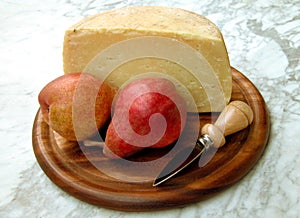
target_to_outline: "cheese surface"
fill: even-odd
[[[112,85],[119,87],[131,79],[141,74],[150,73],[157,75],[161,74],[170,79],[183,85],[178,87],[180,93],[185,97],[186,93],[185,88],[193,98],[194,102],[187,100],[189,110],[193,111],[192,103],[196,105],[196,110],[200,112],[221,111],[230,100],[232,88],[232,75],[228,55],[222,35],[217,27],[206,18],[195,13],[180,9],[155,6],[139,6],[109,11],[86,18],[67,29],[65,34],[63,55],[64,67],[64,73],[79,72],[85,72],[89,69],[98,69],[104,67],[107,72],[102,72],[104,79]],[[105,66],[112,63],[116,63],[113,68],[105,68]],[[199,62],[196,57],[201,58]],[[131,43],[132,47],[127,47]],[[96,64],[101,62],[101,66]],[[195,72],[200,68],[199,72]]]

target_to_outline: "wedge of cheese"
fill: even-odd
[[[64,68],[64,73],[79,72],[87,72],[97,75],[112,85],[120,87],[130,80],[140,76],[150,75],[155,76],[162,76],[170,79],[176,83],[179,91],[187,100],[189,111],[207,112],[214,111],[221,111],[230,100],[232,88],[232,75],[228,55],[222,35],[218,28],[206,18],[195,13],[180,9],[155,6],[138,6],[109,11],[86,18],[67,29],[65,34],[63,54]]]

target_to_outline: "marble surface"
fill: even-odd
[[[1,0],[0,5],[0,64],[0,136],[1,140],[0,151],[0,217],[109,217],[113,218],[134,217],[231,217],[300,217],[300,142],[297,138],[300,134],[300,90],[299,86],[300,66],[300,0],[265,0],[261,1],[215,0],[200,1],[196,0],[177,1],[173,0],[95,0],[91,1],[69,0],[29,0],[25,1],[9,0]],[[222,30],[232,65],[242,72],[253,82],[263,95],[270,111],[271,127],[270,140],[262,158],[244,179],[224,192],[208,200],[189,205],[183,208],[154,212],[130,213],[110,210],[89,205],[70,196],[55,186],[43,172],[37,163],[32,148],[31,134],[34,117],[38,107],[37,96],[42,87],[49,81],[62,74],[62,45],[64,32],[67,27],[85,17],[109,9],[141,4],[146,5],[164,5],[188,9],[208,17]]]

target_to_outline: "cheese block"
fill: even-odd
[[[232,88],[232,78],[229,60],[222,34],[214,24],[204,17],[195,13],[181,9],[156,6],[138,6],[108,11],[86,18],[66,30],[63,51],[64,73],[79,72],[85,72],[97,75],[112,85],[119,87],[138,76],[162,76],[170,79],[176,84],[181,95],[185,97],[188,105],[188,110],[202,112],[221,111],[230,100]]]

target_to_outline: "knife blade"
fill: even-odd
[[[201,137],[198,138],[192,151],[190,153],[191,148],[186,148],[177,153],[174,158],[169,161],[159,174],[153,183],[153,186],[157,186],[165,182],[173,177],[182,171],[207,151],[212,148],[219,148],[225,144],[225,136],[226,136],[239,131],[245,128],[252,123],[253,119],[253,113],[249,105],[244,102],[240,101],[231,101],[225,108],[221,113],[218,118],[215,124],[205,124],[201,130]],[[186,152],[190,152],[189,156],[184,160],[182,160],[182,157],[186,157]]]
[[[164,182],[173,177],[181,171],[185,169],[187,167],[193,162],[197,159],[207,150],[212,146],[213,146],[213,142],[212,141],[208,135],[204,135],[198,139],[195,146],[186,160],[183,161],[177,168],[173,169],[172,168],[178,164],[182,156],[185,156],[185,152],[190,151],[190,148],[186,148],[176,154],[173,159],[169,162],[168,163],[160,173],[156,180],[154,181],[153,186],[157,186]]]

